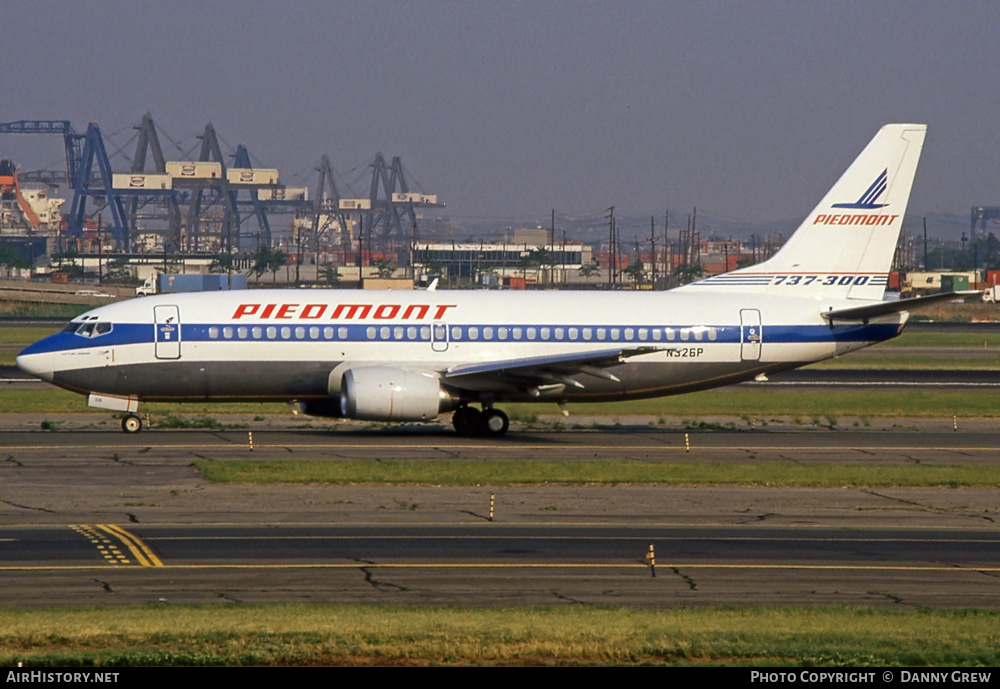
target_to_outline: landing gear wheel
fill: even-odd
[[[121,426],[124,432],[131,434],[139,432],[143,426],[141,418],[137,415],[133,414],[129,414],[122,419]]]
[[[483,411],[482,416],[482,428],[483,434],[489,437],[500,437],[506,434],[509,428],[509,418],[503,411],[494,408],[490,408]]]
[[[454,412],[453,419],[453,425],[459,436],[466,437],[470,437],[478,435],[483,425],[482,417],[482,413],[472,407],[464,406],[459,408]]]

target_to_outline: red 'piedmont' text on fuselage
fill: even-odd
[[[441,304],[437,305],[421,304],[402,305],[398,304],[324,304],[320,303],[306,304],[289,303],[281,304],[267,304],[252,303],[238,305],[231,319],[236,320],[244,318],[261,320],[292,319],[310,320],[365,319],[370,318],[386,320],[392,319],[413,320],[441,320],[448,309],[455,308],[456,304]]]

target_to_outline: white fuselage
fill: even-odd
[[[467,382],[459,395],[474,396],[478,387],[495,399],[580,399],[603,400],[662,395],[715,386],[832,357],[895,336],[904,321],[898,314],[866,324],[830,325],[818,313],[842,303],[762,294],[744,308],[729,295],[643,292],[526,292],[291,290],[242,291],[165,295],[135,299],[99,308],[74,320],[84,331],[59,333],[23,351],[18,365],[55,384],[79,392],[149,400],[269,399],[304,400],[338,395],[343,370],[368,366],[387,366],[444,374],[456,366],[621,348],[650,350],[607,370],[616,380],[576,373],[571,384],[556,384],[528,392],[507,384],[490,391],[482,381]],[[86,329],[88,323],[108,325]]]

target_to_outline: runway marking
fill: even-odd
[[[315,564],[289,563],[285,564],[243,564],[159,565],[164,570],[239,570],[320,569],[532,569],[648,569],[649,565],[636,563],[600,564],[574,563],[526,563],[518,564],[484,563],[323,563]],[[972,565],[960,566],[877,566],[855,565],[750,564],[680,563],[660,561],[657,566],[690,569],[749,570],[861,571],[878,572],[941,572],[971,574],[1000,572],[1000,566],[980,567]],[[21,571],[80,571],[99,570],[104,568],[90,565],[82,566],[33,566],[0,566],[0,571],[8,572]]]
[[[137,564],[144,567],[163,567],[164,565],[150,548],[134,535],[115,525],[103,524],[98,526],[88,525],[69,525],[72,530],[82,535],[94,544],[100,554],[110,564],[118,566],[129,566],[134,564],[124,552],[119,548],[117,543],[121,544],[131,552]]]
[[[363,537],[365,541],[382,540],[416,541],[423,540],[477,540],[488,539],[492,541],[512,540],[537,541],[546,540],[573,541],[603,541],[612,540],[616,542],[635,541],[645,543],[651,540],[662,543],[681,542],[729,541],[736,542],[797,542],[820,543],[898,543],[917,544],[928,543],[965,544],[1000,543],[1000,535],[993,538],[966,539],[900,538],[829,538],[742,536],[697,536],[683,537],[661,536],[571,536],[563,534],[531,536],[527,535],[495,535],[485,533],[476,535],[411,536],[387,535],[297,536],[171,536],[156,537],[158,541],[312,541],[320,540],[339,541],[355,541]]]
[[[87,538],[91,543],[95,545],[99,553],[109,564],[116,565],[127,565],[131,564],[127,556],[118,549],[117,545],[94,527],[89,525],[70,525],[71,529]]]
[[[311,449],[370,450],[374,448],[389,450],[489,450],[493,451],[560,450],[601,450],[636,451],[687,452],[682,440],[676,445],[651,444],[647,445],[582,445],[568,444],[534,445],[493,444],[471,445],[435,444],[422,445],[406,444],[290,444],[286,443],[270,444],[255,442],[255,449],[296,450]],[[691,451],[730,451],[734,450],[757,451],[775,450],[788,451],[861,451],[882,450],[886,451],[961,452],[1000,452],[1000,446],[906,446],[873,444],[861,445],[747,445],[719,445],[691,444]],[[136,450],[149,449],[164,450],[173,449],[186,450],[227,449],[238,450],[243,447],[234,443],[219,443],[215,444],[189,444],[137,445],[133,447],[124,447],[120,445],[87,445],[88,450]],[[44,450],[61,449],[62,445],[21,445],[7,447],[8,450]]]
[[[143,541],[133,534],[116,525],[110,524],[103,524],[98,526],[99,529],[115,537],[128,548],[141,566],[146,567],[163,567],[164,565],[151,549]]]

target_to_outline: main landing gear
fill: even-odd
[[[453,425],[458,435],[465,437],[483,436],[492,437],[501,437],[509,430],[509,418],[503,411],[490,407],[485,408],[481,411],[469,406],[462,406],[455,411],[453,417]]]
[[[122,418],[121,425],[123,432],[131,434],[136,433],[142,430],[143,424],[141,418],[135,414],[128,414]]]

